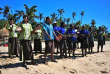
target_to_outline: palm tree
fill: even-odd
[[[25,4],[24,5],[26,12],[24,12],[25,14],[29,16],[29,20],[30,22],[34,21],[34,18],[38,18],[38,17],[35,13],[37,12],[36,7],[38,6],[35,5],[30,8]]]
[[[107,27],[104,25],[101,26],[102,28],[105,32],[105,34],[108,34],[109,32],[108,27]]]
[[[16,24],[17,20],[18,22],[18,17],[19,15],[17,13],[13,14],[14,13],[10,14],[9,12],[8,17],[8,18],[12,18]]]
[[[63,17],[62,13],[64,13],[64,9],[60,9],[56,10],[59,12],[60,18],[60,22],[62,17]]]
[[[65,17],[63,21],[64,21],[65,23],[66,19]]]
[[[93,19],[91,23],[92,28],[94,29],[96,23],[97,22]]]
[[[67,21],[67,26],[69,26],[70,18],[69,18],[65,21]]]
[[[0,14],[3,14],[3,8],[0,7]]]
[[[54,21],[55,21],[57,17],[56,18],[57,13],[56,15],[54,11],[53,14],[50,14],[53,20]]]
[[[84,24],[86,29],[87,29],[91,26],[89,24]]]
[[[0,21],[0,29],[4,28],[6,24],[7,21],[6,21],[2,19]]]
[[[43,17],[43,13],[39,13],[38,19],[40,19],[40,24]]]
[[[81,11],[80,15],[81,13],[81,23],[82,25],[82,20],[84,13],[84,11]]]
[[[80,20],[76,22],[75,25],[80,26],[81,22]]]
[[[6,18],[7,20],[8,16],[8,15],[10,11],[10,7],[9,6],[5,6],[3,14],[5,15],[3,15],[4,19]]]
[[[73,25],[73,20],[73,18],[75,22],[75,18],[76,12],[73,12],[72,15],[72,16],[73,17],[72,22]]]
[[[23,16],[25,14],[24,11],[20,10],[22,11],[17,10],[14,12],[18,12],[15,14],[18,14],[18,18],[17,16],[18,21],[19,23],[19,21],[22,15]]]

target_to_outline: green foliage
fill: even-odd
[[[70,18],[67,18],[66,20],[67,24],[67,28],[69,26]]]
[[[0,29],[4,28],[8,21],[2,20],[0,20]]]
[[[80,26],[81,22],[80,20],[75,23],[76,26]]]
[[[3,15],[4,14],[3,16],[7,18],[5,19],[8,19],[8,15],[10,11],[10,7],[9,6],[5,6],[4,9]]]
[[[26,12],[23,13],[29,16],[29,22],[35,21],[34,20],[34,18],[38,18],[38,17],[35,13],[37,12],[36,7],[38,6],[35,5],[30,8],[25,4],[24,5]]]
[[[59,14],[57,15],[60,15],[60,22],[62,19],[64,11],[65,13],[64,9],[59,9],[57,10]]]
[[[105,34],[108,34],[109,33],[108,29],[109,28],[104,25],[103,25],[101,26],[103,31],[105,31]]]
[[[39,13],[39,16],[36,18],[40,19],[40,23],[43,17],[43,13]]]
[[[51,13],[50,15],[52,19],[52,21],[57,21],[57,16],[56,18],[57,15],[54,11],[52,15]]]
[[[91,23],[92,28],[94,28],[95,27],[96,21],[93,19]]]
[[[0,29],[2,29],[8,22],[8,18],[13,18],[15,23],[18,25],[19,25],[23,22],[20,22],[21,17],[26,14],[27,15],[29,16],[29,21],[32,25],[33,27],[37,27],[36,26],[38,22],[35,21],[35,17],[36,18],[39,20],[40,20],[40,24],[43,23],[43,22],[41,22],[42,19],[44,18],[44,21],[45,23],[45,18],[44,17],[43,14],[44,13],[40,13],[37,15],[36,16],[37,10],[36,8],[38,7],[35,5],[33,5],[33,6],[29,8],[25,3],[24,5],[25,11],[21,10],[16,10],[14,14],[11,12],[13,11],[11,11],[9,6],[4,6],[4,8],[1,8],[0,6],[0,15],[3,15],[4,19],[5,20],[0,20]],[[72,19],[73,17],[72,22],[70,22],[71,18],[67,18],[63,17],[63,13],[65,12],[64,9],[58,9],[58,11],[57,9],[58,13],[57,15],[54,11],[52,14],[50,14],[52,20],[51,24],[53,24],[53,21],[56,21],[58,26],[60,26],[60,22],[65,21],[63,22],[67,22],[67,24],[66,29],[68,27],[70,23],[73,24],[73,19],[75,22],[74,21],[74,25],[79,26],[80,26],[81,29],[82,25],[81,27],[82,21],[82,19],[84,15],[84,11],[81,11],[80,16],[81,14],[81,20],[75,21],[75,20],[76,12],[73,12],[72,15]],[[93,19],[91,22],[91,24],[93,31],[97,32],[97,28],[95,24],[96,24],[96,21]],[[109,34],[108,27],[107,27],[104,25],[101,26],[104,31],[105,29],[105,33],[108,34]],[[88,24],[84,24],[87,30],[89,27],[91,26]]]
[[[81,11],[80,15],[81,13],[81,23],[79,24],[82,24],[82,20],[84,13],[84,11]]]

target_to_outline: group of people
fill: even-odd
[[[68,57],[67,55],[69,52],[69,56],[70,58],[71,56],[71,52],[74,59],[75,57],[75,50],[80,42],[81,44],[82,56],[86,56],[87,52],[87,48],[88,49],[88,53],[92,53],[93,52],[94,42],[94,35],[97,33],[93,32],[93,31],[91,27],[90,26],[88,30],[87,31],[83,25],[81,30],[79,26],[74,26],[72,23],[68,29],[66,29],[66,27],[65,22],[61,22],[59,27],[57,26],[57,22],[53,22],[53,24],[51,24],[51,19],[50,17],[46,17],[46,19],[45,23],[42,24],[42,28],[40,25],[41,24],[37,24],[35,28],[32,28],[32,25],[27,21],[29,21],[29,17],[26,15],[24,15],[22,24],[16,26],[11,18],[9,20],[9,24],[7,28],[9,31],[9,40],[8,44],[9,48],[9,57],[12,58],[15,54],[17,58],[18,57],[20,56],[20,61],[23,61],[23,66],[27,67],[26,60],[32,60],[32,64],[37,65],[37,64],[34,59],[32,47],[32,35],[34,35],[34,50],[37,54],[38,50],[40,52],[42,52],[42,47],[41,38],[44,34],[45,45],[44,62],[45,64],[49,64],[47,62],[47,54],[50,53],[51,55],[52,62],[57,62],[54,58],[54,53],[60,53],[60,57],[63,58],[63,57],[66,58]],[[103,52],[104,39],[103,32],[100,26],[98,32],[97,30],[98,46],[97,50],[99,53],[99,46],[101,46],[101,52]],[[57,48],[57,51],[55,52],[54,48]],[[84,52],[85,49],[85,54]]]

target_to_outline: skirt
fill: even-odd
[[[94,41],[89,41],[89,47],[94,47]]]
[[[8,47],[9,45],[8,49],[9,55],[18,55],[20,51],[19,47],[18,38],[16,37],[14,38],[9,38],[8,43]]]
[[[29,40],[20,40],[20,61],[24,60],[22,59],[27,60],[33,60],[33,55],[32,50],[31,41]]]
[[[98,40],[98,46],[103,45],[104,45],[104,40]]]
[[[41,39],[34,39],[34,51],[38,52],[36,51],[42,51],[42,48]]]
[[[103,36],[104,44],[105,46],[105,36]]]
[[[84,49],[89,47],[89,43],[87,38],[83,40],[82,40],[81,44],[81,48]]]
[[[68,44],[69,49],[75,49],[76,47],[76,41],[69,40],[69,46]]]

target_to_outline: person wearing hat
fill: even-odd
[[[98,34],[97,32],[98,40],[97,52],[99,52],[99,46],[101,46],[101,52],[103,52],[104,39],[103,38],[103,32],[101,27],[100,26],[98,32],[97,30]]]
[[[93,52],[94,42],[94,34],[92,30],[92,27],[89,27],[89,31],[88,29],[89,33],[89,38],[88,36],[89,45],[89,52],[87,53],[92,53]]]
[[[27,15],[24,15],[23,18],[23,23],[19,25],[19,28],[17,29],[20,33],[20,38],[19,36],[20,44],[20,53],[21,51],[20,56],[20,61],[24,60],[23,61],[23,66],[26,67],[27,67],[26,60],[31,60],[33,65],[37,65],[37,63],[35,63],[34,58],[32,51],[31,40],[31,34],[35,32],[37,30],[41,28],[37,27],[34,31],[32,28],[32,25],[28,22],[29,18]]]
[[[58,36],[58,29],[57,22],[55,20],[53,23],[53,28],[55,32],[56,36]],[[57,40],[56,39],[54,35],[55,40],[54,38],[55,49],[56,47],[57,49],[56,55],[58,53],[59,53],[58,49],[59,45],[59,41]]]
[[[49,24],[51,23],[51,18],[50,17],[46,17],[46,21],[43,25],[44,34],[45,44],[45,48],[44,61],[45,64],[49,64],[47,62],[46,56],[47,58],[47,54],[51,53],[51,56],[52,62],[57,62],[54,58],[54,54],[53,56],[54,50],[54,35],[58,41],[59,39],[56,35],[53,28],[53,25]]]
[[[85,28],[85,26],[82,26],[82,30],[78,31],[80,32],[79,35],[80,37],[81,35],[81,43],[82,55],[84,58],[84,49],[85,51],[85,56],[86,56],[88,45],[89,47],[88,42],[88,37],[89,33]]]
[[[16,32],[17,27],[14,23],[12,18],[7,19],[9,20],[9,26],[8,24],[7,28],[9,31],[9,38],[8,42],[9,48],[8,46],[9,57],[11,57],[12,59],[13,55],[17,55],[15,56],[18,57],[19,51],[18,37],[17,30]]]

